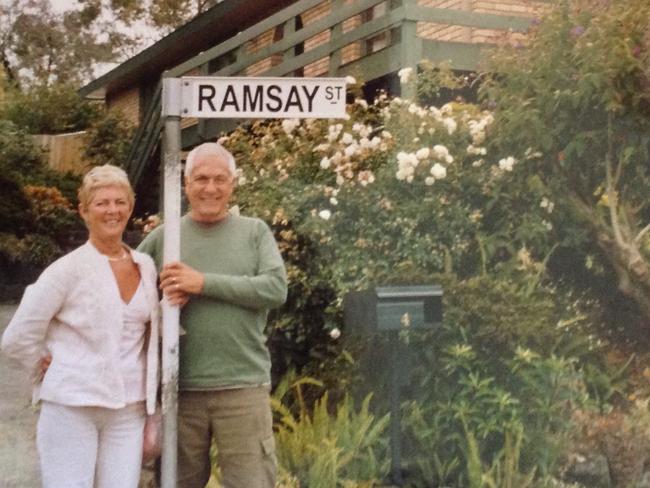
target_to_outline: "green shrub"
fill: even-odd
[[[290,375],[276,390],[272,403],[278,418],[276,425],[276,440],[278,460],[284,471],[290,473],[302,486],[310,488],[323,488],[363,486],[371,486],[385,476],[387,469],[384,433],[388,418],[386,416],[376,419],[369,407],[371,396],[366,397],[357,411],[354,407],[352,400],[348,397],[331,407],[327,392],[308,410],[302,398],[301,388],[307,382],[314,382],[304,379],[291,382],[294,378]],[[299,408],[297,415],[281,401],[289,389],[293,389],[298,399]]]
[[[46,167],[43,162],[41,152],[27,133],[6,120],[0,120],[0,187],[5,198],[4,205],[0,207],[0,263],[7,272],[5,278],[22,283],[24,279],[32,279],[31,273],[27,273],[23,268],[42,268],[71,248],[70,237],[85,229],[76,212],[77,197],[76,192],[79,185],[79,177],[71,174],[59,174]]]
[[[9,120],[22,130],[32,134],[54,134],[84,130],[99,114],[99,106],[90,103],[79,96],[74,86],[65,84],[55,84],[51,86],[43,85],[34,86],[24,92],[14,88],[8,92],[7,102],[3,104],[0,113],[0,119]]]
[[[384,284],[440,283],[445,291],[443,329],[431,333],[402,335],[412,353],[411,386],[406,392],[415,403],[405,407],[405,458],[408,480],[414,487],[445,483],[465,487],[472,480],[517,483],[527,483],[533,473],[542,480],[554,475],[571,429],[570,409],[583,404],[603,369],[598,357],[603,344],[592,336],[594,325],[601,321],[600,308],[581,291],[551,280],[548,267],[558,250],[553,200],[539,175],[519,172],[519,168],[537,165],[544,155],[532,148],[518,148],[517,154],[495,142],[495,120],[492,112],[458,100],[439,107],[421,106],[413,100],[391,99],[381,94],[372,105],[358,99],[348,107],[350,119],[332,123],[322,120],[257,122],[241,128],[220,140],[235,154],[240,170],[236,201],[244,214],[259,216],[271,225],[286,262],[290,281],[287,305],[271,315],[269,343],[273,357],[276,381],[292,367],[326,381],[330,402],[346,404],[346,394],[363,386],[374,393],[375,412],[386,412],[386,378],[377,367],[370,378],[363,364],[372,355],[375,364],[385,364],[389,345],[382,339],[350,338],[342,323],[342,299],[346,292]],[[286,443],[313,435],[313,417],[324,425],[327,406],[313,390],[291,413],[303,422],[299,434],[286,427]],[[337,444],[331,443],[319,461],[306,466],[296,459],[287,462],[290,474],[304,480],[316,466],[324,479],[348,465]],[[434,93],[445,77],[438,71],[427,92]],[[335,340],[337,330],[343,330],[345,341]]]

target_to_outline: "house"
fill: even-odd
[[[80,92],[83,96],[103,99],[110,110],[121,110],[138,128],[127,164],[129,175],[137,186],[143,175],[147,173],[147,187],[151,187],[151,175],[159,165],[159,143],[162,124],[160,113],[161,79],[163,75],[177,77],[186,75],[251,76],[354,76],[364,81],[366,92],[381,87],[396,92],[395,73],[403,67],[416,67],[419,60],[450,61],[453,69],[471,71],[477,68],[482,48],[495,42],[508,31],[525,31],[545,0],[261,0],[254,2],[243,0],[224,0],[158,42],[82,88]],[[182,119],[182,146],[189,148],[205,140],[213,139],[221,132],[233,126],[234,121]]]

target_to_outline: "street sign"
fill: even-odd
[[[182,77],[181,82],[182,99],[181,101],[181,117],[212,118],[344,118],[346,114],[346,80],[342,78],[229,77]]]

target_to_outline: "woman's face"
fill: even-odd
[[[86,206],[80,204],[79,209],[89,231],[90,237],[101,240],[112,239],[121,239],[133,209],[128,197],[126,190],[119,186],[112,185],[98,188],[92,195],[89,202]]]

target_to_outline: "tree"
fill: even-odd
[[[64,82],[77,83],[92,76],[94,67],[99,63],[115,61],[123,51],[134,43],[134,39],[114,28],[109,19],[102,17],[102,11],[91,2],[79,10],[68,11],[61,14],[53,12],[49,0],[10,0],[8,4],[0,4],[0,60],[10,81],[17,85],[48,84],[55,82]]]
[[[77,0],[77,7],[59,14],[52,10],[49,0],[0,0],[0,61],[10,81],[18,85],[49,84],[56,82],[79,83],[92,77],[98,64],[119,61],[148,42],[170,32],[216,4],[216,0],[89,0]]]
[[[498,129],[496,144],[504,153],[517,152],[522,156],[513,177],[513,184],[521,184],[532,177],[537,177],[556,210],[548,215],[564,246],[578,248],[587,254],[594,243],[615,277],[620,291],[636,303],[646,319],[650,320],[650,107],[650,34],[648,27],[650,4],[645,0],[618,2],[572,0],[559,3],[549,15],[535,24],[527,41],[516,43],[497,52],[488,68],[495,74],[482,89],[485,102],[496,105],[495,125]],[[542,158],[524,161],[524,151],[541,153]],[[590,256],[583,254],[582,258],[590,265]]]
[[[10,86],[7,91],[7,99],[4,104],[0,104],[0,119],[9,120],[21,129],[31,134],[53,134],[84,130],[94,121],[101,118],[101,111],[99,106],[81,98],[78,94],[75,87],[69,84],[55,83],[49,86],[39,85],[23,88],[22,91]]]
[[[109,13],[120,21],[130,26],[135,21],[144,19],[150,27],[161,29],[165,31],[176,28],[215,5],[220,0],[149,0],[145,1],[137,0],[96,0],[84,1],[78,0],[78,3],[83,4],[85,9],[91,9],[95,12]]]
[[[127,161],[134,130],[133,126],[124,118],[120,112],[105,111],[86,129],[84,153],[85,158],[93,165],[111,164],[119,166],[123,166]]]
[[[154,0],[151,4],[149,11],[150,18],[153,25],[166,31],[169,31],[179,27],[196,16],[202,13],[217,3],[217,0]]]

